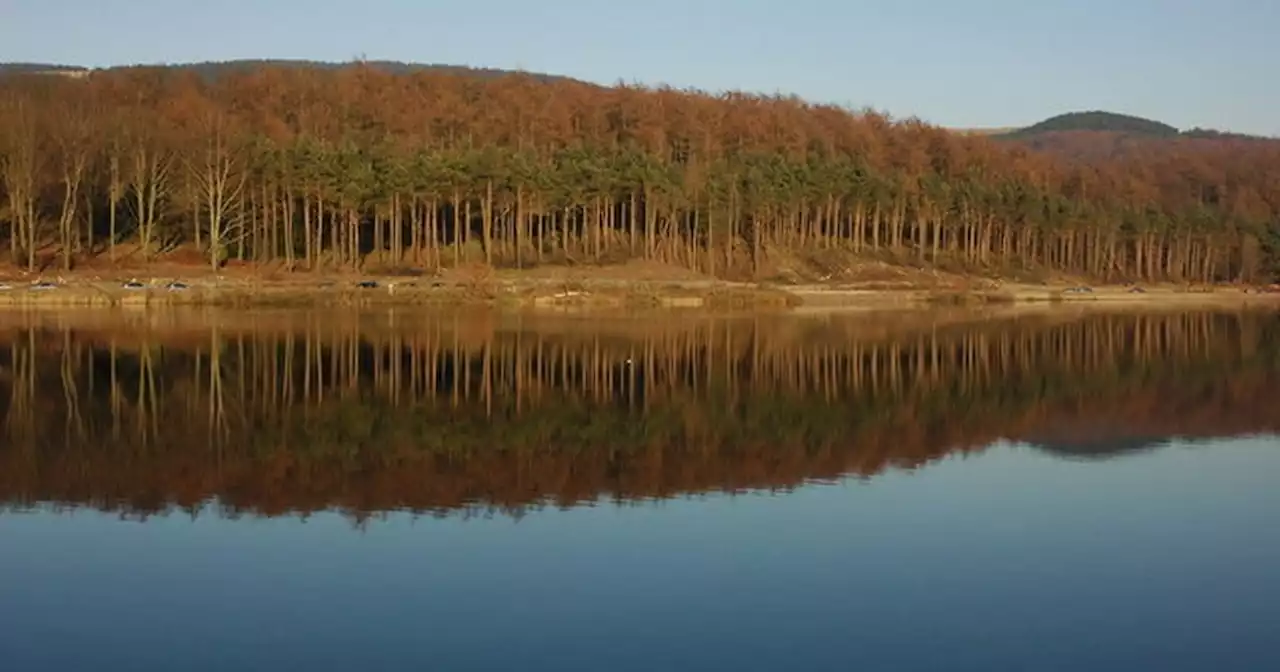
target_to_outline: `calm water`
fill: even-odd
[[[975,320],[971,316],[622,320],[472,315],[243,313],[0,317],[0,670],[773,670],[1280,670],[1280,438],[1280,316],[1272,314],[1055,315]]]

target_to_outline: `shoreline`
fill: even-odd
[[[853,284],[793,284],[736,282],[697,278],[662,279],[652,278],[626,279],[567,273],[564,277],[512,277],[475,280],[428,277],[347,276],[225,277],[175,277],[132,284],[99,278],[66,278],[40,284],[30,281],[0,281],[0,308],[110,308],[132,310],[181,306],[235,308],[408,307],[483,307],[544,310],[576,309],[633,311],[639,309],[719,311],[776,311],[810,313],[949,307],[964,308],[1034,305],[1103,305],[1128,308],[1280,305],[1280,290],[1229,285],[1192,287],[1171,284],[1086,286],[1066,284],[1015,284],[966,287],[907,285],[888,288]]]

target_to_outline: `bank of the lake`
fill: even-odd
[[[511,277],[486,279],[292,274],[270,277],[241,276],[169,277],[142,280],[79,276],[0,281],[0,307],[70,307],[139,308],[172,306],[275,307],[364,306],[489,306],[505,308],[670,309],[728,310],[831,309],[1042,304],[1103,304],[1136,308],[1165,306],[1192,307],[1280,304],[1280,292],[1266,287],[1158,285],[1002,284],[976,281],[969,286],[877,286],[873,284],[794,284],[693,279],[619,279],[582,273],[560,277]]]

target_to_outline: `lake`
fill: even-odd
[[[1051,308],[1035,311],[711,317],[399,312],[195,311],[0,313],[0,669],[16,672],[52,670],[1280,670],[1280,438],[1280,314],[1269,312],[1124,313]]]

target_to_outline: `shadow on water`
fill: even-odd
[[[978,451],[1001,439],[1031,443],[1050,455],[1093,460],[1155,449],[1171,440],[1280,430],[1280,318],[1270,313],[1106,314],[967,320],[936,314],[891,320],[854,316],[822,319],[730,318],[655,321],[428,313],[340,314],[329,312],[98,317],[10,316],[0,331],[0,500],[10,507],[85,506],[137,515],[182,508],[194,513],[215,499],[223,515],[273,515],[340,509],[358,518],[385,511],[518,515],[530,507],[662,498],[714,491],[785,490],[804,484],[920,467],[946,456]]]

